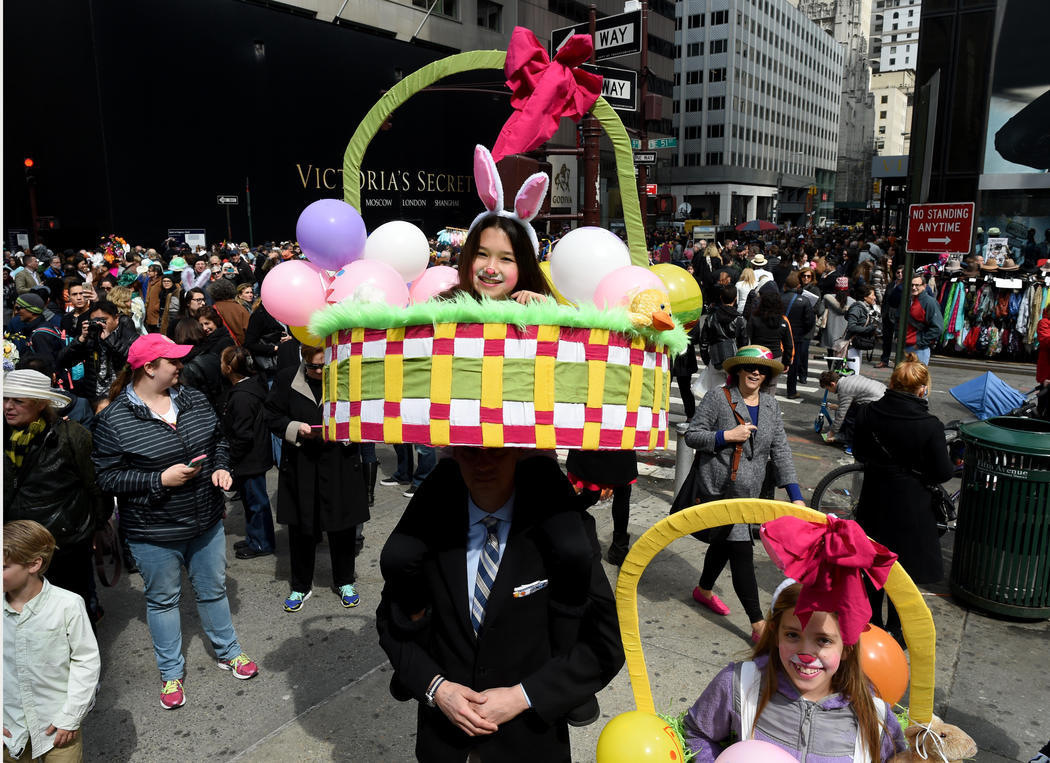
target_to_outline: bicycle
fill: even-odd
[[[830,390],[825,387],[823,396],[818,413],[814,422],[814,429],[815,433],[820,434],[826,425],[829,429],[833,423],[833,419],[828,401],[829,394]],[[828,366],[828,370],[836,372],[841,376],[847,376],[853,373],[847,364],[847,358],[841,357],[823,356]]]
[[[864,464],[858,462],[837,467],[822,478],[814,489],[809,507],[827,514],[835,514],[837,518],[855,520],[856,509],[859,502],[863,484]],[[954,530],[961,493],[961,479],[963,468],[963,443],[958,437],[958,420],[945,425],[946,443],[955,469],[952,477],[947,484],[951,486],[950,490],[941,485],[931,486],[945,507],[951,506],[945,522],[938,522],[939,535]]]

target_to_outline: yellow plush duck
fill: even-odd
[[[667,295],[656,289],[645,289],[633,296],[627,308],[631,322],[637,326],[650,326],[654,329],[660,331],[674,329],[674,323],[666,309],[667,303]]]

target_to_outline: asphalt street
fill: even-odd
[[[314,595],[296,615],[282,611],[289,573],[286,532],[278,526],[278,554],[251,560],[235,560],[231,544],[243,537],[243,512],[232,504],[226,521],[229,600],[242,646],[261,666],[258,677],[240,682],[218,668],[200,625],[187,580],[182,604],[187,704],[174,711],[163,710],[159,701],[160,682],[147,629],[141,577],[131,574],[100,594],[107,613],[98,627],[104,667],[97,703],[83,726],[86,759],[101,761],[211,760],[282,761],[304,760],[411,761],[414,755],[415,703],[397,703],[387,691],[390,667],[378,644],[373,616],[381,587],[378,558],[382,544],[408,502],[399,489],[377,486],[376,503],[356,569],[361,606],[345,610],[331,588],[326,545],[319,546]],[[1050,625],[1046,622],[1014,622],[971,611],[952,600],[946,583],[922,587],[937,624],[936,711],[971,734],[981,748],[977,761],[1026,761],[1050,736]],[[749,626],[733,594],[726,571],[715,588],[734,612],[722,618],[696,606],[690,595],[699,575],[704,547],[688,537],[674,543],[654,560],[639,583],[639,599],[643,644],[657,708],[678,713],[689,706],[719,669],[748,650]],[[805,496],[832,467],[852,460],[839,449],[822,443],[811,427],[821,395],[816,383],[821,365],[815,358],[799,400],[781,399],[785,424]],[[630,529],[633,539],[666,514],[674,484],[674,444],[665,451],[639,455],[641,477],[633,492]],[[933,360],[931,410],[944,421],[971,416],[946,393],[950,387],[991,369],[1016,388],[1027,391],[1033,385],[1034,367]],[[635,708],[625,670],[599,696],[603,718],[592,726],[572,731],[574,761],[593,760],[598,735],[609,717]],[[763,604],[767,604],[780,575],[758,547],[756,565]],[[608,503],[592,508],[604,550],[612,534]],[[381,475],[391,474],[395,463],[392,447],[380,446]],[[672,423],[685,420],[677,390],[673,389]],[[864,373],[886,382],[889,372],[865,365]],[[946,563],[950,565],[952,533],[944,537]],[[268,479],[272,496],[276,490],[276,470]],[[605,564],[613,586],[618,570]]]

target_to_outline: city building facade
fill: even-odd
[[[915,76],[914,70],[900,70],[887,72],[873,73],[871,80],[871,87],[875,108],[875,123],[874,146],[876,154],[884,156],[905,155],[909,153],[910,141],[911,109]]]
[[[828,215],[832,207],[839,127],[843,48],[787,0],[684,0],[678,4],[679,48],[675,71],[674,125],[678,140],[677,162],[664,173],[676,199],[689,205],[692,217],[730,226],[756,218],[786,220],[799,225]]]
[[[869,39],[870,35],[872,0],[797,0],[798,8],[843,47],[844,62],[841,90],[835,192],[836,218],[842,221],[860,220],[870,206],[872,198],[870,164],[874,149],[874,101],[870,91]]]
[[[873,74],[916,69],[921,11],[921,0],[874,0],[872,11],[871,34],[871,66]]]

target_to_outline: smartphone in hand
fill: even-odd
[[[208,458],[207,454],[201,454],[187,462],[186,466],[191,468],[195,468],[199,466],[202,466],[204,461]]]

